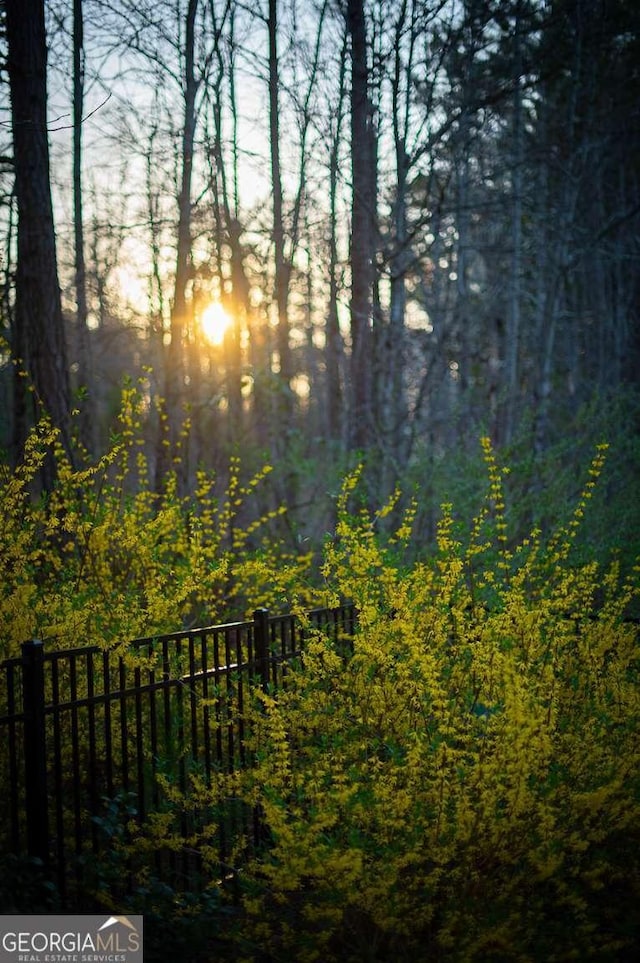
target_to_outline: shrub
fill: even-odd
[[[640,392],[631,388],[617,389],[613,394],[596,393],[590,402],[559,422],[542,449],[536,436],[536,410],[529,410],[510,444],[500,449],[501,457],[512,468],[505,482],[505,496],[508,508],[510,538],[523,540],[535,526],[547,537],[560,525],[566,524],[581,491],[584,468],[599,441],[605,437],[609,445],[607,460],[590,504],[588,522],[579,529],[572,549],[573,559],[595,559],[605,564],[616,554],[625,569],[631,568],[640,551],[640,431]],[[468,432],[456,444],[440,449],[425,438],[407,467],[402,483],[404,491],[419,490],[420,500],[412,544],[414,552],[433,550],[440,503],[452,501],[457,515],[467,521],[477,513],[484,493],[486,472],[476,438]]]
[[[311,559],[309,555],[290,556],[277,539],[268,537],[270,523],[282,510],[262,512],[255,507],[255,492],[270,469],[267,465],[245,481],[237,457],[230,461],[225,491],[211,473],[198,471],[195,492],[182,497],[178,490],[179,457],[166,476],[162,493],[153,491],[144,447],[144,409],[142,392],[130,386],[124,390],[116,434],[111,449],[93,465],[78,446],[73,466],[63,449],[56,431],[45,418],[30,432],[21,465],[13,472],[0,465],[0,566],[4,574],[0,589],[0,658],[17,654],[21,642],[35,636],[63,646],[94,643],[109,646],[137,637],[238,617],[241,610],[260,605],[279,605],[293,582],[299,594]],[[35,497],[37,477],[46,459],[54,459],[55,483],[51,493]]]
[[[327,602],[337,593],[353,598],[361,616],[349,659],[317,633],[283,691],[260,694],[252,720],[256,764],[235,788],[261,810],[268,842],[244,872],[246,917],[241,942],[247,959],[348,960],[508,960],[627,959],[640,935],[640,698],[638,692],[638,630],[625,616],[639,592],[637,567],[625,578],[614,564],[602,571],[595,562],[572,563],[572,549],[603,465],[604,449],[599,449],[570,522],[544,542],[537,531],[511,548],[502,492],[503,474],[487,441],[482,442],[490,481],[484,507],[463,538],[448,506],[443,507],[435,558],[405,566],[401,549],[409,537],[412,509],[396,533],[385,539],[377,533],[378,521],[392,510],[392,502],[376,515],[348,510],[357,477],[348,478],[342,494],[336,535],[326,547]]]

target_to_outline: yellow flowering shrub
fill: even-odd
[[[510,544],[501,470],[487,440],[483,443],[490,481],[486,502],[463,538],[451,506],[443,506],[435,557],[405,566],[400,548],[409,535],[413,505],[394,534],[381,536],[378,523],[391,506],[374,515],[348,509],[358,476],[346,479],[335,536],[327,546],[324,569],[328,602],[346,594],[359,609],[359,623],[349,658],[318,632],[310,639],[302,664],[288,675],[285,689],[258,695],[251,722],[256,763],[233,788],[261,811],[267,842],[241,874],[246,892],[238,958],[308,961],[402,961],[628,959],[640,936],[640,715],[638,626],[624,618],[639,595],[638,569],[625,577],[614,567],[572,563],[571,548],[602,466],[605,450],[598,450],[571,522],[546,541],[535,531],[519,545]]]
[[[195,491],[185,497],[178,493],[179,458],[165,478],[161,494],[152,489],[144,442],[144,410],[141,391],[132,387],[124,388],[117,429],[111,449],[93,465],[79,446],[72,465],[50,423],[44,418],[30,434],[18,469],[0,469],[0,659],[18,654],[20,643],[36,636],[51,645],[124,644],[134,638],[237,617],[259,605],[286,608],[291,586],[302,597],[311,556],[290,556],[270,530],[281,510],[265,512],[256,507],[256,490],[270,470],[268,465],[244,481],[239,459],[231,458],[225,490],[211,473],[198,471]],[[47,495],[36,496],[38,475],[47,458],[55,463],[55,485]]]

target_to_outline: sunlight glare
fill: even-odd
[[[204,334],[208,341],[213,345],[221,345],[224,340],[225,334],[231,324],[231,318],[220,302],[212,302],[203,310],[200,320],[201,327]]]

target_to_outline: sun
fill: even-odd
[[[210,303],[203,311],[200,317],[200,323],[203,333],[208,341],[214,345],[218,345],[222,344],[226,332],[231,324],[231,318],[220,302],[215,301]]]

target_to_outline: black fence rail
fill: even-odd
[[[312,611],[303,623],[292,615],[273,615],[258,609],[251,620],[135,640],[116,653],[95,646],[48,652],[41,641],[25,642],[21,656],[0,663],[0,763],[5,801],[0,822],[1,851],[37,858],[46,869],[63,905],[77,905],[82,893],[95,884],[95,868],[113,843],[114,830],[134,836],[155,813],[178,821],[177,834],[187,842],[202,825],[214,826],[211,846],[216,846],[219,865],[224,868],[234,841],[243,833],[249,840],[258,830],[256,815],[230,799],[206,813],[170,804],[171,786],[186,798],[194,778],[205,787],[219,770],[233,771],[247,763],[244,709],[255,686],[280,686],[288,665],[302,652],[309,627],[323,632],[340,644],[354,634],[355,612],[351,605]],[[182,853],[169,852],[174,872],[188,876],[197,870],[198,852],[186,842]]]

